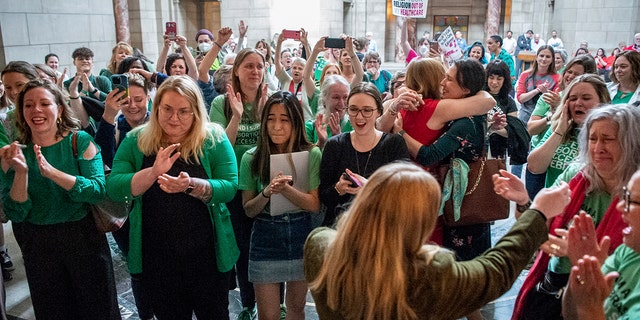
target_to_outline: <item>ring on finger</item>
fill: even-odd
[[[560,247],[556,244],[550,244],[550,246],[549,247],[554,251],[552,252],[557,253]]]
[[[585,282],[581,277],[580,275],[577,275],[576,280],[580,285],[584,285],[585,283]]]

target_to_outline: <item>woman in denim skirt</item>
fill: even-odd
[[[302,108],[297,98],[289,92],[276,92],[267,101],[262,111],[260,136],[256,147],[247,151],[241,161],[239,188],[242,192],[243,203],[246,215],[255,219],[252,231],[249,255],[249,280],[254,284],[259,319],[280,319],[280,283],[286,283],[286,296],[287,318],[296,319],[303,319],[307,288],[307,284],[304,279],[302,262],[304,241],[311,230],[311,214],[317,214],[319,207],[318,187],[321,150],[306,139]],[[293,153],[308,150],[308,190],[298,190],[294,185],[295,175],[285,175],[281,172],[272,176],[270,172],[270,155]],[[271,196],[280,194],[298,208],[277,215],[271,214],[270,206]]]

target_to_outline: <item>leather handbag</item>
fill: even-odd
[[[118,202],[113,200],[107,196],[101,200],[97,203],[89,205],[89,212],[92,214],[97,230],[102,233],[114,232],[120,229],[123,225],[128,217],[130,209],[130,202]],[[77,133],[73,133],[72,140],[72,146],[74,157],[76,160],[78,155],[77,142]],[[110,169],[105,165],[105,176],[108,176]]]
[[[483,157],[479,160],[468,164],[469,168],[467,189],[462,200],[459,219],[456,220],[454,213],[453,201],[450,199],[445,202],[443,210],[443,220],[445,225],[451,227],[464,226],[491,222],[497,220],[505,219],[509,217],[510,207],[510,202],[494,192],[492,176],[500,171],[500,169],[506,170],[506,160],[503,158],[488,158],[487,153],[485,148],[483,148]]]

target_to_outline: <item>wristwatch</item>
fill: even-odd
[[[94,88],[94,90],[90,92],[92,95],[99,91],[97,88]]]
[[[400,130],[397,134],[401,136],[405,136],[403,135],[407,132],[404,130]]]
[[[516,210],[519,212],[523,212],[530,208],[530,207],[532,203],[530,199],[526,204],[522,205],[518,204],[516,204]]]

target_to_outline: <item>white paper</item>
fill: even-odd
[[[270,178],[271,180],[281,172],[284,175],[288,175],[293,176],[293,187],[298,190],[306,193],[308,192],[309,162],[309,152],[305,151],[292,153],[270,155]],[[281,194],[272,194],[270,201],[270,215],[273,216],[280,215],[284,213],[300,211],[302,209],[294,204]]]

